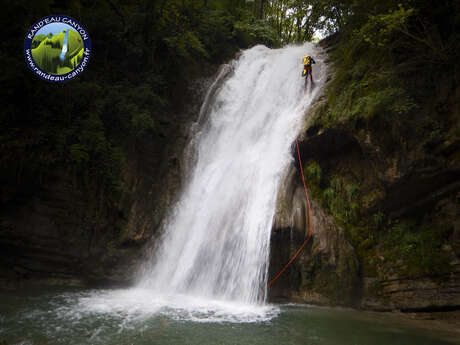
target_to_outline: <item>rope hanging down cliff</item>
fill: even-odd
[[[289,261],[275,277],[268,282],[267,286],[270,287],[282,274],[287,268],[295,259],[303,249],[305,247],[311,236],[311,225],[310,206],[310,202],[308,192],[305,181],[299,147],[298,141],[296,138],[296,145],[299,163],[300,170],[303,184],[307,203],[307,210],[306,221],[308,221],[308,229],[306,225],[305,233],[306,237],[302,244],[293,256]]]

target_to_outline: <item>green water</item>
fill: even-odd
[[[162,304],[142,291],[102,290],[51,291],[32,291],[0,293],[0,340],[6,340],[7,344],[40,345],[64,344],[68,345],[89,344],[137,345],[162,344],[218,345],[222,344],[307,345],[444,345],[457,343],[455,336],[408,325],[391,317],[354,311],[298,305],[273,305],[266,308],[255,308],[220,306],[207,306],[201,309],[187,299],[188,307],[181,307],[182,300],[171,301],[172,307]]]

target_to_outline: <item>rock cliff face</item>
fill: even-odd
[[[388,239],[383,236],[376,240],[375,246],[359,253],[360,268],[343,271],[337,266],[331,276],[344,274],[355,281],[354,290],[350,289],[347,280],[343,280],[338,284],[344,294],[349,294],[338,304],[361,300],[360,305],[364,308],[383,310],[391,310],[396,309],[406,311],[439,310],[457,309],[460,305],[460,266],[458,246],[458,224],[459,214],[457,181],[452,178],[454,172],[444,173],[442,178],[425,177],[421,174],[415,174],[410,178],[400,170],[392,170],[392,178],[383,179],[378,170],[388,171],[395,168],[390,166],[382,167],[382,162],[375,162],[369,153],[375,150],[353,138],[352,133],[338,130],[327,130],[301,142],[301,151],[306,160],[313,159],[318,162],[326,175],[353,174],[360,179],[363,194],[376,194],[380,196],[371,202],[361,201],[362,218],[373,217],[376,206],[396,213],[391,215],[401,221],[415,217],[409,212],[423,212],[421,226],[414,231],[428,231],[423,226],[441,229],[447,226],[446,232],[436,231],[434,237],[428,236],[422,238],[422,242],[415,239],[408,244],[404,237],[394,243],[395,247],[406,246],[403,250],[413,257],[401,258],[393,257],[401,252],[386,248]],[[333,217],[326,218],[329,222],[315,222],[315,218],[325,213],[317,208],[313,210],[313,234],[320,238],[337,232]],[[351,246],[342,230],[343,241],[337,246],[329,245],[329,255],[340,256],[343,251],[357,254],[355,248]],[[378,230],[384,232],[390,231],[390,236],[400,236],[391,232],[390,225],[385,224]],[[331,295],[330,289],[326,285],[319,288],[319,294]],[[437,245],[433,248],[428,241],[437,241]],[[313,275],[305,278],[315,281],[316,277]],[[414,229],[403,229],[411,234]],[[367,222],[362,227],[372,227]],[[414,251],[417,246],[423,251]],[[313,244],[313,257],[316,250]],[[419,268],[427,266],[424,271]],[[435,262],[424,262],[431,259]],[[362,243],[355,244],[359,248]]]
[[[311,112],[300,146],[304,169],[315,168],[321,176],[315,180],[311,174],[307,179],[312,199],[312,240],[298,259],[272,288],[273,296],[299,299],[310,303],[348,305],[377,310],[426,311],[456,310],[460,308],[460,182],[460,150],[459,139],[460,91],[453,76],[444,75],[434,82],[432,96],[419,102],[418,111],[398,122],[389,124],[384,114],[368,121],[351,123],[344,119],[325,126],[320,117],[327,111],[327,98],[318,99],[316,110],[323,107],[322,111]],[[271,267],[272,275],[286,262],[304,239],[305,203],[297,162],[293,162],[280,193],[278,208],[273,231]]]
[[[359,263],[354,249],[346,238],[343,229],[335,225],[333,219],[323,211],[316,201],[311,200],[311,219],[312,235],[310,240],[299,257],[289,267],[270,289],[270,296],[274,299],[286,299],[324,305],[354,305],[359,291]],[[306,237],[307,205],[300,173],[295,167],[293,162],[281,188],[278,198],[278,205],[274,223],[271,241],[270,277],[272,277],[279,272],[301,245]]]

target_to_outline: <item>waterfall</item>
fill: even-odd
[[[190,167],[179,200],[164,224],[162,235],[154,249],[152,260],[144,265],[139,286],[162,295],[183,295],[216,300],[233,301],[245,304],[261,304],[266,298],[265,285],[267,281],[270,236],[276,204],[277,191],[287,166],[292,160],[291,147],[302,126],[305,114],[311,102],[321,89],[324,82],[325,68],[321,50],[312,44],[276,49],[270,49],[263,46],[257,46],[243,52],[239,58],[231,63],[229,71],[219,73],[220,83],[215,82],[203,105],[200,120],[188,148],[185,166]],[[315,86],[306,95],[304,87],[305,79],[301,77],[303,55],[312,55],[317,63],[312,67]]]
[[[65,56],[68,50],[68,37],[70,29],[69,28],[65,30],[65,33],[63,45],[59,58],[60,58],[61,62],[63,62],[65,58]]]

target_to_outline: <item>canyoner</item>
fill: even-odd
[[[310,83],[311,87],[313,87],[312,68],[312,64],[314,64],[317,62],[309,55],[305,55],[302,60],[303,64],[302,77],[305,77],[305,88],[306,92],[307,90],[308,77],[310,77]]]

